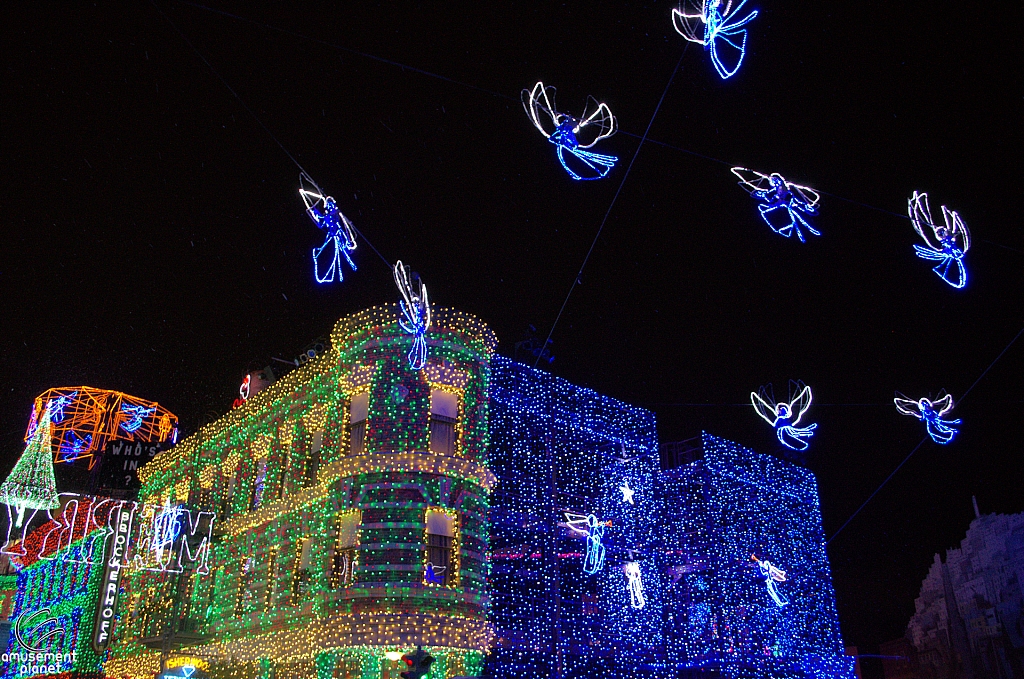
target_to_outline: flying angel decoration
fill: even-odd
[[[739,185],[758,201],[758,208],[764,221],[776,233],[788,238],[795,234],[801,242],[806,242],[802,228],[817,236],[822,234],[808,222],[805,216],[815,215],[820,198],[819,194],[811,188],[787,181],[780,173],[773,173],[768,175],[742,167],[735,167],[730,171],[740,179]]]
[[[432,562],[428,562],[425,567],[424,580],[426,584],[439,585],[443,585],[445,581],[444,571],[448,568],[445,566],[435,566]]]
[[[744,27],[758,15],[758,11],[754,10],[741,19],[736,19],[747,0],[740,0],[734,7],[732,0],[726,0],[723,7],[722,0],[683,0],[682,9],[673,9],[672,18],[675,30],[687,40],[703,46],[710,54],[713,65],[722,79],[728,79],[740,69],[745,53],[747,31]]]
[[[761,575],[764,576],[768,593],[772,599],[779,608],[783,608],[789,603],[789,599],[779,590],[777,584],[786,581],[786,571],[780,569],[774,565],[767,559],[761,560],[755,554],[751,554],[751,560],[758,564]]]
[[[751,402],[756,412],[775,429],[779,441],[792,450],[803,451],[809,447],[807,440],[813,436],[817,423],[802,427],[797,427],[812,400],[811,388],[801,383],[791,381],[790,402],[775,402],[770,386],[760,388],[760,393],[751,391]],[[796,398],[792,396],[793,392],[797,393]]]
[[[941,417],[953,409],[954,403],[951,395],[947,394],[933,402],[927,398],[922,398],[916,401],[908,398],[901,394],[893,399],[897,409],[901,414],[912,416],[925,423],[927,434],[938,444],[949,444],[960,431],[953,426],[961,424],[961,419],[947,420]]]
[[[401,295],[399,325],[405,332],[413,336],[413,345],[407,356],[411,370],[420,370],[426,365],[428,352],[425,336],[431,324],[431,312],[427,289],[420,278],[399,260],[393,269],[394,279]],[[418,288],[414,287],[418,283]]]
[[[313,247],[314,274],[318,284],[333,282],[336,275],[339,282],[343,282],[342,257],[355,272],[357,268],[349,253],[357,248],[354,226],[340,210],[334,198],[325,194],[306,173],[301,173],[300,178],[300,195],[306,207],[307,214],[319,229],[326,229],[326,238],[321,247]]]
[[[941,206],[944,225],[935,224],[930,211],[927,193],[919,193],[915,191],[908,201],[908,211],[913,227],[925,242],[924,246],[914,244],[914,249],[918,258],[939,262],[933,268],[934,272],[947,283],[958,290],[967,284],[967,272],[963,259],[970,246],[970,234],[960,215],[955,211],[948,209],[945,205]]]
[[[559,525],[564,525],[576,533],[586,537],[587,546],[584,556],[583,571],[588,575],[593,575],[600,571],[604,563],[606,550],[602,542],[606,528],[611,525],[610,521],[599,521],[594,514],[584,515],[565,512],[566,522]]]
[[[611,136],[616,132],[616,121],[607,105],[589,96],[582,116],[578,118],[554,109],[555,87],[544,87],[543,82],[537,82],[532,90],[524,89],[522,93],[523,105],[533,124],[556,148],[558,159],[568,174],[575,180],[595,180],[605,177],[619,159],[614,156],[595,153],[588,150],[601,140]]]

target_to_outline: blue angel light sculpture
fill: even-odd
[[[786,581],[786,572],[773,565],[768,559],[760,560],[755,554],[751,554],[751,560],[758,564],[761,575],[764,576],[768,593],[772,599],[779,608],[785,607],[789,602],[788,598],[779,590],[777,584]]]
[[[574,180],[593,180],[605,177],[619,159],[614,156],[599,154],[589,151],[597,142],[614,134],[616,130],[616,121],[607,105],[589,96],[582,116],[578,118],[554,109],[555,87],[544,87],[543,82],[539,82],[530,90],[523,89],[522,98],[524,107],[534,125],[556,148],[556,153],[564,169]]]
[[[792,450],[803,451],[809,447],[807,440],[813,436],[817,423],[802,427],[797,427],[803,415],[812,403],[812,393],[810,387],[798,382],[791,382],[791,402],[774,402],[770,389],[761,386],[760,393],[751,392],[751,402],[756,412],[775,429],[779,441]],[[792,391],[797,391],[797,396],[792,399]]]
[[[318,283],[332,283],[336,275],[339,282],[343,281],[341,258],[345,259],[353,271],[358,270],[349,253],[357,248],[354,229],[352,224],[339,209],[335,200],[323,192],[308,175],[303,172],[300,176],[300,195],[306,207],[307,214],[317,227],[326,231],[325,242],[319,247],[313,247],[314,274]]]
[[[426,583],[436,585],[443,585],[445,581],[444,571],[448,568],[445,566],[435,566],[432,562],[428,562],[425,567],[424,579]]]
[[[682,9],[673,9],[672,17],[675,30],[687,40],[703,46],[710,54],[713,65],[721,78],[726,80],[739,70],[745,53],[747,31],[744,27],[758,15],[757,9],[740,19],[736,18],[747,0],[741,0],[734,7],[732,0],[726,0],[723,6],[722,0],[683,0]]]
[[[395,282],[402,296],[400,303],[401,314],[398,325],[407,333],[413,336],[413,345],[407,356],[411,370],[421,370],[426,363],[428,353],[425,336],[431,322],[431,312],[427,289],[420,278],[399,260],[393,270]],[[413,287],[418,283],[418,289]]]
[[[787,181],[782,175],[775,173],[768,175],[741,167],[734,167],[731,171],[740,179],[739,185],[758,201],[758,208],[764,221],[775,232],[787,238],[795,233],[801,242],[806,242],[801,226],[814,235],[822,235],[807,220],[804,215],[815,215],[820,198],[819,194],[811,188]]]
[[[961,425],[961,419],[947,420],[941,418],[954,408],[953,398],[948,394],[933,402],[925,397],[916,401],[907,398],[901,394],[893,399],[897,409],[901,414],[912,416],[925,423],[927,434],[938,444],[949,444],[959,432],[953,425]]]
[[[583,571],[588,575],[594,575],[601,570],[604,564],[606,549],[602,542],[605,530],[611,523],[607,521],[603,522],[598,520],[594,514],[584,515],[565,512],[566,521],[564,525],[576,533],[586,537],[586,550],[584,554]]]
[[[914,192],[908,203],[908,212],[914,228],[927,245],[923,246],[915,244],[914,249],[919,258],[939,262],[932,270],[948,284],[957,289],[963,288],[967,282],[967,273],[963,259],[970,246],[970,234],[958,213],[948,209],[945,205],[941,206],[944,224],[938,225],[932,220],[927,194]]]

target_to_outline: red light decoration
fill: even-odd
[[[108,443],[115,440],[151,443],[176,440],[178,432],[178,417],[157,403],[128,395],[118,391],[79,386],[51,388],[36,397],[24,439],[28,442],[48,404],[51,409],[51,439],[55,463],[71,463],[86,460],[89,470],[93,468]]]

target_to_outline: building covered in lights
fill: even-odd
[[[654,414],[494,354],[497,339],[485,324],[468,314],[435,307],[423,368],[412,369],[407,359],[412,341],[399,325],[397,307],[389,304],[339,319],[326,351],[272,383],[253,389],[224,416],[154,458],[139,471],[139,503],[119,501],[117,519],[90,523],[76,531],[106,528],[98,545],[114,545],[121,529],[131,542],[122,565],[107,552],[80,567],[75,557],[19,563],[17,604],[21,612],[59,605],[72,616],[65,624],[87,636],[97,623],[91,615],[74,616],[75,606],[96,605],[101,569],[113,638],[82,647],[84,664],[63,671],[102,672],[111,678],[286,679],[398,679],[402,654],[421,646],[435,658],[430,679],[476,676],[510,679],[696,676],[850,679],[853,663],[842,654],[813,475],[803,469],[707,435],[684,466],[661,472]],[[769,560],[778,572],[771,588],[760,570]],[[215,513],[213,528],[199,522]]]
[[[811,471],[768,455],[760,454],[729,441],[705,434],[682,455],[681,465],[664,473],[661,485],[666,614],[666,664],[690,677],[702,670],[729,678],[786,679],[853,679],[854,660],[844,655],[822,525],[816,480]]]
[[[421,645],[435,657],[433,677],[477,675],[494,636],[487,615],[488,494],[496,479],[486,464],[490,362],[497,341],[488,327],[470,315],[435,308],[426,366],[413,371],[406,360],[411,340],[399,327],[395,305],[366,310],[341,319],[332,332],[330,350],[282,378],[144,466],[140,499],[158,506],[185,505],[218,513],[210,568],[144,577],[134,571],[124,578],[119,622],[105,671],[111,677],[149,679],[187,653],[200,661],[209,677],[240,678],[396,679],[403,668],[399,655]]]
[[[658,471],[658,449],[654,414],[496,355],[492,360],[489,466],[499,479],[491,500],[491,573],[492,613],[497,636],[493,652],[488,658],[485,676],[526,679],[595,676],[643,676],[643,667],[656,661],[660,652],[662,611],[655,545],[658,505],[655,487]],[[598,525],[582,524],[592,515]]]

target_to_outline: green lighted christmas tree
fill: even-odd
[[[17,510],[17,528],[22,525],[25,510],[55,509],[60,505],[57,496],[51,446],[51,419],[48,405],[46,410],[27,445],[25,450],[7,478],[0,487],[0,502]]]

